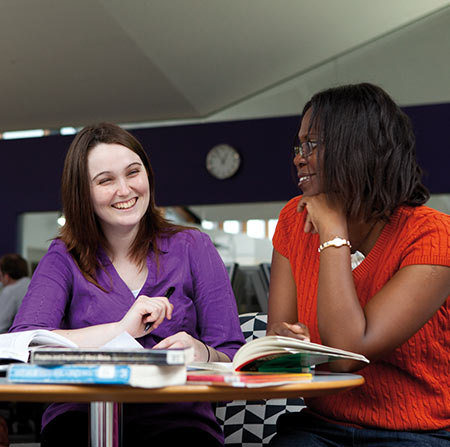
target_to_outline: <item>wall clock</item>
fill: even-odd
[[[238,151],[233,147],[227,144],[219,144],[210,149],[206,158],[206,169],[215,178],[223,180],[232,177],[238,170],[241,163],[241,157]]]

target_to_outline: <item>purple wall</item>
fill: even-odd
[[[412,121],[416,137],[417,149],[417,158],[424,171],[424,182],[433,194],[450,193],[450,133],[449,129],[450,119],[450,104],[443,104],[423,106],[408,107],[404,109]]]
[[[278,201],[286,201],[298,192],[292,175],[291,162],[291,146],[298,123],[298,116],[142,129],[132,131],[148,151],[156,179],[156,201],[160,206],[178,205]],[[18,140],[0,140],[1,165],[0,188],[2,192],[2,215],[0,221],[0,254],[17,250],[17,221],[19,213],[35,211],[56,211],[60,209],[60,181],[64,157],[73,136],[51,136],[42,138]],[[445,124],[450,120],[450,104],[413,107],[405,109],[412,119],[417,137],[418,158],[426,172],[425,183],[433,193],[450,193],[450,135]],[[221,181],[213,179],[205,170],[205,157],[210,147],[225,142],[234,145],[241,153],[243,160],[241,168],[233,178]]]

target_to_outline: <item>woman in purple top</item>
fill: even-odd
[[[208,236],[197,230],[175,225],[164,219],[155,206],[154,177],[147,155],[138,141],[128,132],[113,124],[104,123],[84,128],[74,139],[66,157],[62,179],[62,198],[66,223],[37,268],[11,330],[18,331],[42,328],[52,330],[72,340],[80,347],[98,347],[126,330],[147,348],[193,347],[197,361],[230,361],[244,341],[239,324],[236,304],[225,267]],[[182,440],[186,445],[223,445],[223,436],[210,404],[194,402],[167,404],[130,404],[124,406],[124,444],[131,446],[162,442],[173,443]],[[51,404],[43,416],[42,446],[87,446],[87,405],[71,403]],[[176,288],[169,301],[163,296],[170,286]],[[147,323],[153,324],[146,332]]]

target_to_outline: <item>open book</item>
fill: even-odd
[[[191,370],[208,370],[218,372],[247,372],[270,373],[309,373],[317,365],[341,359],[350,359],[370,363],[363,355],[289,337],[275,336],[265,336],[246,343],[237,351],[232,363],[206,363],[197,362],[190,365]]]
[[[233,368],[238,371],[281,372],[291,371],[306,372],[317,365],[341,359],[349,359],[369,363],[368,359],[362,355],[355,353],[289,337],[275,336],[266,336],[252,340],[241,347],[237,352],[233,360]]]
[[[237,352],[232,363],[214,362],[209,363],[201,362],[190,363],[187,374],[187,382],[193,384],[203,384],[242,387],[259,387],[313,381],[312,369],[317,365],[341,359],[350,359],[368,363],[368,359],[359,354],[309,342],[303,341],[288,337],[274,336],[265,336],[246,343]]]
[[[0,360],[3,364],[0,370],[6,373],[7,380],[14,383],[57,384],[109,384],[153,388],[174,385],[180,385],[186,382],[186,364],[193,359],[193,348],[165,350],[144,349],[132,336],[125,332],[99,348],[81,348],[68,339],[52,331],[39,329],[14,333],[0,334]]]
[[[80,348],[72,341],[54,332],[47,330],[40,329],[13,333],[0,334],[0,359],[1,363],[25,362],[41,365],[87,364],[142,364],[165,365],[185,365],[193,360],[194,354],[193,348],[181,349],[144,349],[132,336],[125,332],[99,348]]]
[[[0,334],[0,360],[2,363],[21,362],[28,362],[30,349],[34,346],[40,345],[43,346],[57,346],[62,347],[77,348],[76,344],[70,340],[52,331],[41,329],[33,330],[20,332]]]

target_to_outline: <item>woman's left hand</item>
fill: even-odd
[[[196,339],[187,333],[183,331],[175,334],[164,339],[153,347],[155,349],[186,348],[191,347],[195,348],[194,349],[194,361],[202,361],[204,362],[211,358],[211,352],[214,348],[208,347],[201,341]],[[208,354],[208,350],[210,351]]]
[[[327,237],[331,235],[334,236],[347,237],[347,231],[348,233],[346,218],[342,210],[339,206],[332,206],[327,199],[326,195],[323,193],[311,196],[303,196],[297,206],[297,212],[303,212],[306,208],[307,214],[305,221],[304,232],[309,233],[318,233],[322,236]]]

